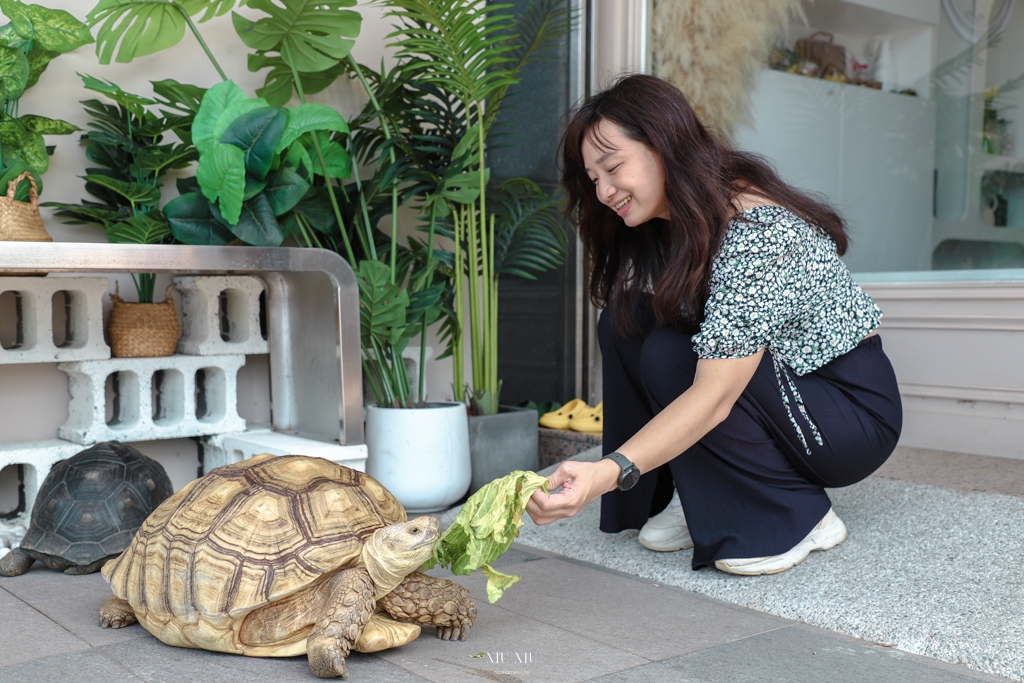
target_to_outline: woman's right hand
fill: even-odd
[[[538,488],[527,503],[526,511],[537,525],[549,524],[555,520],[573,516],[594,499],[617,488],[618,477],[621,470],[613,460],[604,459],[597,462],[564,461],[554,473],[548,477],[549,483],[548,490],[554,493],[548,494]]]

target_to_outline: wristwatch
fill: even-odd
[[[620,466],[621,472],[618,478],[618,489],[623,491],[631,489],[639,480],[641,476],[639,469],[625,456],[617,452],[604,455],[602,459],[610,459]]]

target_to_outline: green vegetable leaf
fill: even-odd
[[[219,119],[231,105],[248,99],[244,91],[230,80],[221,82],[209,89],[203,97],[201,105],[193,123],[192,132],[193,143],[201,154],[206,152],[211,146],[219,141],[219,136],[214,135],[215,128]]]
[[[301,72],[314,72],[329,69],[348,56],[361,27],[362,19],[358,12],[341,9],[357,5],[355,0],[294,0],[280,7],[271,0],[249,0],[248,5],[269,15],[254,22],[233,11],[232,18],[237,34],[247,46],[260,52],[278,52],[285,63]]]
[[[338,111],[326,106],[316,103],[306,103],[288,110],[287,126],[275,152],[281,152],[288,147],[297,139],[305,133],[315,131],[332,131],[346,134],[350,131],[347,123]]]
[[[275,152],[287,125],[288,115],[286,109],[274,107],[261,107],[242,115],[231,123],[220,138],[221,143],[235,146],[244,153],[245,171],[261,180],[267,176],[275,156]]]
[[[548,479],[533,472],[515,471],[485,485],[466,501],[451,527],[443,533],[435,545],[433,558],[422,566],[426,570],[438,565],[450,568],[455,575],[468,575],[478,569],[484,569],[487,580],[488,599],[493,604],[503,592],[520,578],[502,574],[488,566],[509,548],[518,535],[527,501],[538,487],[547,492]]]
[[[16,100],[20,98],[27,86],[30,70],[28,61],[25,55],[20,49],[6,46],[0,46],[0,98],[10,100]]]
[[[215,217],[206,198],[198,191],[183,194],[167,203],[164,207],[163,212],[169,223],[174,237],[185,244],[198,245],[223,245],[236,239],[226,226]]]
[[[196,176],[205,197],[211,202],[219,201],[219,207],[227,224],[234,225],[238,222],[242,206],[245,187],[245,153],[240,149],[232,145],[221,143],[217,143],[200,156]]]
[[[310,188],[310,184],[295,171],[287,167],[272,175],[268,179],[264,193],[268,200],[276,216],[281,216],[295,207],[303,198]]]

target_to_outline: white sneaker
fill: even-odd
[[[666,509],[648,520],[642,528],[638,539],[641,545],[651,550],[664,552],[692,548],[693,544],[677,492],[676,492]]]
[[[831,508],[826,515],[812,530],[807,537],[788,552],[776,556],[740,559],[717,560],[714,565],[720,570],[733,574],[748,575],[775,574],[791,568],[806,559],[811,551],[832,549],[847,538],[847,528]]]

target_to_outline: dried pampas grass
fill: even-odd
[[[731,139],[737,125],[749,121],[750,91],[755,74],[764,66],[774,41],[783,31],[791,15],[803,19],[801,0],[653,0],[651,39],[653,72],[680,88],[704,123],[714,129],[725,140]]]

